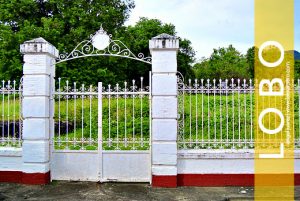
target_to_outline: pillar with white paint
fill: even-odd
[[[53,119],[54,111],[52,93],[54,89],[55,65],[55,60],[58,55],[58,50],[43,38],[38,38],[26,42],[20,46],[21,52],[24,56],[23,75],[23,100],[22,104],[23,122],[23,150],[22,159],[23,163],[22,168],[22,183],[31,184],[45,184],[50,182],[50,139],[54,131],[54,123]]]
[[[149,43],[152,56],[152,136],[152,185],[159,187],[177,187],[177,118],[178,114],[177,109],[177,54],[179,47],[179,41],[176,37],[166,34],[162,34],[151,39]]]

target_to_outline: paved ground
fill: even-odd
[[[147,184],[101,184],[85,182],[53,182],[52,184],[44,186],[29,186],[17,184],[10,184],[4,183],[0,184],[0,201],[5,200],[35,200],[39,201],[50,200],[64,200],[62,201],[70,200],[74,201],[95,200],[104,201],[108,200],[117,201],[160,201],[229,201],[248,201],[253,200],[253,188],[235,187],[210,188],[190,187],[182,187],[174,189],[152,188]],[[296,193],[300,196],[300,188],[297,188]]]

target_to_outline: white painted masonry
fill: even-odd
[[[46,173],[50,171],[50,137],[53,131],[53,109],[52,92],[54,83],[55,69],[55,60],[58,56],[58,50],[48,42],[42,38],[38,38],[26,42],[20,46],[21,52],[24,56],[23,76],[23,100],[22,105],[24,122],[23,129],[23,135],[22,170],[26,173]]]
[[[179,48],[179,40],[175,37],[166,34],[162,34],[153,38],[149,43],[152,56],[152,134],[152,175],[157,176],[177,176],[177,75],[176,77],[177,69],[177,52]]]
[[[1,147],[0,150],[0,171],[22,171],[22,150],[21,148],[5,147]]]

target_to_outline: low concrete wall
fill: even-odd
[[[22,149],[20,148],[11,148],[1,147],[0,150],[0,171],[22,171]]]
[[[0,147],[0,182],[10,182],[14,183],[33,184],[45,184],[50,179],[50,175],[49,173],[43,174],[45,173],[27,173],[23,171],[23,160],[22,156],[23,152],[21,148],[4,147]]]
[[[254,186],[254,150],[183,150],[178,151],[178,167],[177,185],[180,186]],[[295,152],[295,184],[300,186],[300,149]]]

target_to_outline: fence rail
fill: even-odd
[[[0,130],[1,128],[0,146],[7,147],[21,147],[22,141],[22,113],[21,109],[22,101],[22,82],[18,83],[15,81],[2,81],[0,89],[0,98],[1,106],[0,110],[1,118],[1,125]]]
[[[55,109],[55,130],[54,145],[56,149],[75,149],[96,150],[101,142],[103,149],[110,150],[148,150],[150,141],[149,137],[151,120],[150,114],[151,108],[151,93],[150,88],[143,85],[144,79],[140,78],[138,87],[135,80],[130,83],[125,82],[121,85],[117,84],[113,86],[101,87],[102,83],[98,83],[98,87],[81,85],[79,87],[76,82],[70,85],[69,81],[63,82],[58,78],[58,88],[54,94],[56,102]],[[101,115],[100,121],[98,121],[98,115]],[[101,131],[98,130],[101,126]]]
[[[254,134],[255,130],[254,125],[255,110],[254,106],[255,100],[255,89],[253,80],[228,79],[224,80],[219,79],[207,80],[202,79],[193,81],[189,79],[187,84],[184,84],[183,80],[179,75],[178,84],[179,114],[178,131],[179,149],[246,149],[253,148],[255,141]],[[298,80],[298,85],[295,86],[295,109],[294,116],[295,138],[295,144],[296,148],[300,148],[300,116],[299,109],[300,101],[299,97],[300,87],[300,80]],[[270,105],[275,99],[266,98]],[[270,135],[264,134],[264,138],[269,138],[272,143]]]

